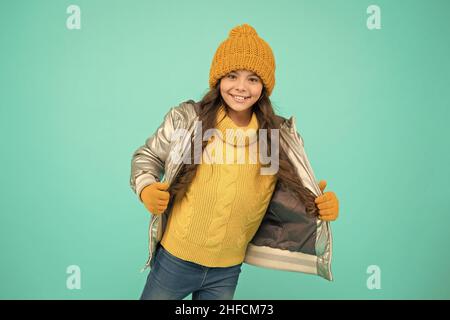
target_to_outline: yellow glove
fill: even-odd
[[[141,198],[145,206],[151,213],[159,215],[164,212],[167,207],[169,201],[170,195],[168,191],[164,191],[168,189],[169,185],[168,183],[155,182],[155,183],[149,185],[144,188],[141,193]]]
[[[329,191],[324,193],[323,192],[327,184],[325,180],[319,181],[319,187],[323,194],[315,199],[315,202],[319,210],[319,219],[326,221],[332,221],[336,220],[339,214],[339,202],[334,192]]]

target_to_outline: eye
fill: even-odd
[[[260,80],[257,78],[250,78],[250,81],[256,83]]]
[[[228,74],[227,77],[231,79],[235,79],[233,78],[237,77],[233,74]]]

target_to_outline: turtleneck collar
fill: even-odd
[[[243,127],[237,126],[233,120],[229,117],[223,104],[221,106],[218,110],[216,121],[216,128],[221,131],[223,139],[221,139],[225,142],[235,146],[247,146],[256,142],[257,132],[259,125],[255,112],[252,112],[251,120],[248,125]],[[226,133],[226,129],[231,129],[231,136],[228,137]],[[239,131],[243,131],[244,134],[239,134]],[[231,138],[235,135],[234,139]],[[241,130],[234,131],[238,129]],[[254,133],[253,130],[248,129],[254,129]]]

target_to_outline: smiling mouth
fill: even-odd
[[[245,96],[234,95],[230,94],[230,95],[234,100],[238,102],[242,102],[247,100],[251,97]]]

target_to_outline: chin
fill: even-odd
[[[252,106],[250,105],[244,105],[246,106],[241,105],[237,105],[237,106],[233,104],[228,104],[229,107],[235,111],[244,111],[250,108]]]

